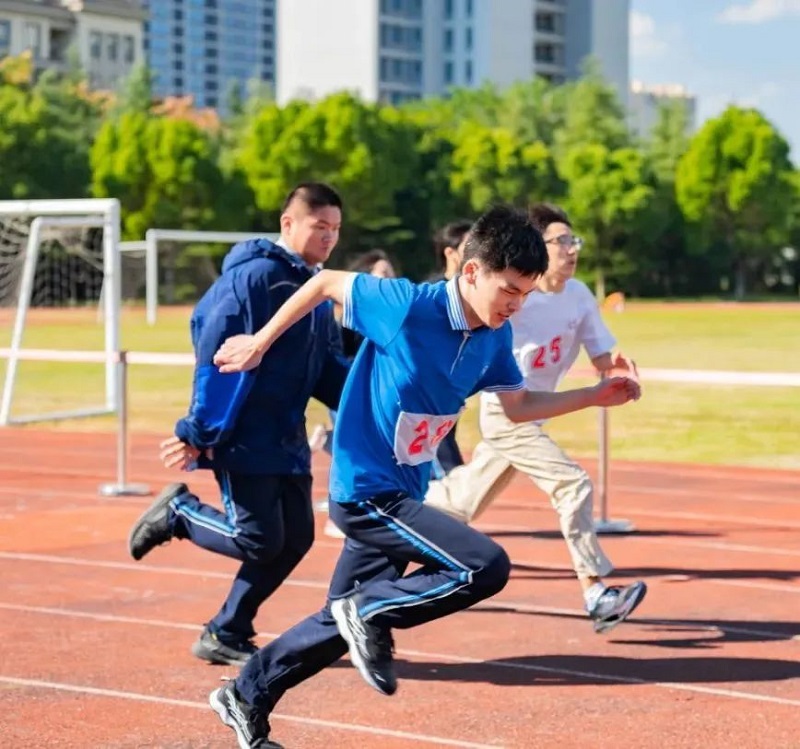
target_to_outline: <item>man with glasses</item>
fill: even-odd
[[[584,604],[597,632],[605,632],[626,619],[644,598],[647,586],[641,581],[625,586],[606,586],[601,579],[612,571],[612,565],[600,547],[593,523],[593,488],[589,475],[544,432],[544,421],[513,423],[505,415],[496,396],[491,393],[482,393],[480,401],[480,424],[482,440],[475,449],[470,463],[456,468],[441,480],[430,482],[425,503],[468,523],[480,515],[510,482],[517,470],[527,475],[550,499],[559,516],[562,532],[583,592]],[[523,306],[511,319],[514,351],[528,390],[554,392],[584,346],[596,370],[604,374],[621,372],[636,377],[635,363],[620,354],[611,354],[616,342],[602,320],[594,297],[586,285],[574,278],[582,240],[574,235],[568,217],[559,207],[538,203],[530,208],[530,217],[543,236],[548,250],[548,268]]]

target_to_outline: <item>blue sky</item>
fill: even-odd
[[[679,83],[697,97],[697,127],[708,117],[714,117],[730,103],[756,107],[764,113],[790,143],[794,163],[800,166],[800,0],[631,0],[631,78],[650,84]]]

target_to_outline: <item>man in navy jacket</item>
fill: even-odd
[[[242,564],[221,610],[210,620],[192,649],[195,656],[213,663],[241,665],[255,650],[253,621],[261,604],[277,589],[312,546],[314,534],[311,488],[310,454],[305,425],[305,411],[311,396],[336,409],[347,371],[330,305],[317,309],[294,325],[256,371],[223,376],[212,362],[216,350],[231,335],[258,331],[293,293],[309,279],[328,258],[337,241],[341,222],[341,200],[335,191],[322,183],[303,183],[286,198],[281,218],[281,237],[276,244],[262,238],[235,245],[224,260],[221,275],[198,302],[191,319],[191,334],[196,356],[192,399],[188,415],[177,422],[174,437],[161,444],[164,465],[190,470],[195,467],[212,469],[220,488],[223,511],[201,502],[183,483],[169,485],[134,525],[129,536],[129,551],[136,560],[172,538],[189,539],[200,547],[240,560]]]

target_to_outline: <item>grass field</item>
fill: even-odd
[[[644,395],[641,401],[612,412],[612,457],[628,459],[701,462],[800,469],[800,389],[701,386],[644,382]],[[643,367],[788,372],[800,372],[800,305],[668,304],[629,304],[623,313],[609,313],[606,319],[626,352]],[[14,413],[100,404],[103,382],[101,366],[26,362],[20,364],[19,398],[15,399]],[[191,371],[188,367],[131,366],[129,386],[132,429],[169,434],[176,419],[184,412],[190,391]],[[26,347],[90,350],[102,348],[102,331],[92,310],[34,311],[24,339]],[[142,309],[126,309],[123,318],[122,345],[129,350],[179,352],[190,351],[187,308],[162,308],[157,326],[147,326]],[[576,456],[593,456],[597,446],[597,412],[593,410],[551,421],[550,433]],[[469,450],[479,438],[473,401],[459,425],[459,442]],[[91,430],[114,429],[113,417],[59,422],[59,428]],[[11,319],[7,313],[0,317],[0,346],[9,344]],[[326,420],[325,410],[314,402],[309,409],[309,424]],[[579,385],[589,381],[570,379],[568,385]],[[5,363],[0,361],[0,374],[4,375]]]

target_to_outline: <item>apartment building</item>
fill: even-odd
[[[604,75],[615,86],[624,102],[629,87],[628,32],[629,0],[336,0],[282,0],[277,6],[277,98],[281,104],[293,98],[315,98],[346,88],[367,99],[396,103],[425,96],[443,94],[452,87],[476,87],[487,81],[503,86],[538,75],[559,83],[579,76],[583,61],[590,55],[596,58]]]
[[[149,65],[154,75],[154,92],[160,96],[192,96],[196,105],[204,107],[224,108],[234,86],[244,95],[248,82],[255,79],[273,87],[275,78],[275,0],[143,0],[149,15],[146,25],[146,52]]]
[[[632,81],[629,96],[629,118],[632,131],[641,137],[647,137],[658,121],[660,108],[665,103],[676,102],[685,108],[688,135],[695,131],[696,123],[696,110],[697,106],[696,97],[688,92],[684,86],[677,84],[653,85],[647,85],[639,81]]]
[[[70,50],[74,50],[77,59],[86,71],[92,88],[113,89],[143,58],[143,22],[146,14],[136,0],[0,0],[0,57],[19,54],[30,51],[38,71],[49,69],[64,70],[68,66]]]

